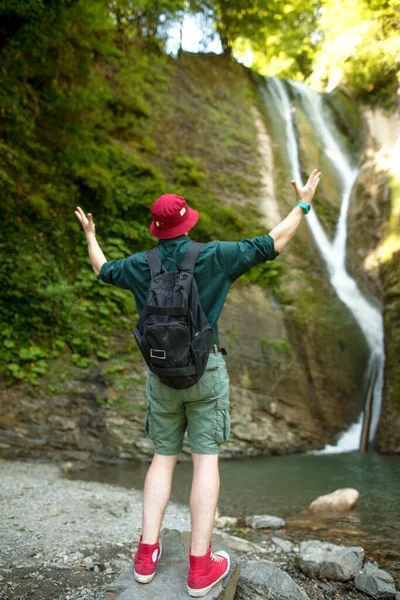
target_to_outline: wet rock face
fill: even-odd
[[[92,455],[111,461],[117,458],[130,458],[151,456],[153,452],[152,444],[146,437],[144,428],[146,400],[144,384],[135,379],[136,372],[132,370],[132,379],[125,393],[126,404],[122,402],[123,394],[119,396],[123,409],[118,404],[113,410],[110,400],[115,393],[113,386],[103,378],[99,369],[84,371],[77,368],[71,368],[67,382],[59,382],[59,393],[49,393],[47,380],[43,380],[39,389],[33,389],[26,385],[0,390],[0,401],[5,410],[0,437],[2,443],[0,447],[3,456],[17,457],[21,456],[50,456],[56,459],[65,459],[87,462]]]
[[[379,568],[377,564],[373,563],[367,562],[355,579],[355,585],[357,589],[367,594],[375,599],[390,599],[395,598],[396,591],[394,579],[389,573]]]
[[[367,358],[365,341],[346,308],[338,303],[336,296],[320,278],[325,276],[311,263],[306,272],[297,274],[296,280],[282,281],[282,290],[288,299],[289,304],[278,304],[268,292],[255,286],[232,289],[225,306],[220,324],[220,337],[229,352],[226,358],[231,384],[231,440],[222,449],[230,455],[272,453],[283,454],[323,447],[328,440],[332,443],[345,426],[357,418],[360,389]]]
[[[377,303],[382,303],[382,283],[379,273],[378,263],[370,258],[383,238],[385,225],[390,209],[390,198],[387,173],[377,171],[374,158],[370,156],[366,156],[354,186],[351,197],[348,216],[347,261],[349,273],[356,279],[361,289],[369,296],[374,298]]]
[[[297,559],[299,568],[308,576],[316,578],[329,579],[335,581],[347,581],[355,577],[359,572],[362,566],[364,558],[364,550],[360,547],[346,547],[318,541],[310,541],[301,543],[300,552]]]
[[[400,251],[393,255],[391,260],[381,265],[380,270],[384,291],[383,297],[384,309],[383,313],[385,333],[385,376],[383,393],[381,418],[377,434],[377,447],[380,452],[389,454],[393,453],[400,454],[400,341]]]
[[[398,229],[398,207],[400,203],[400,185],[398,176],[390,175],[389,168],[390,153],[400,134],[400,120],[398,112],[390,116],[379,109],[364,110],[364,157],[359,176],[354,187],[348,218],[348,271],[357,278],[363,291],[382,306],[384,321],[385,355],[385,367],[381,417],[377,435],[377,449],[384,453],[400,453],[400,388],[398,384],[400,374],[398,357],[400,353],[400,274],[399,265],[400,253],[396,252],[391,256],[387,252],[387,248],[391,246],[390,238]]]

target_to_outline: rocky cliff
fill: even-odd
[[[400,453],[400,373],[398,363],[398,358],[400,351],[400,271],[399,267],[400,249],[399,224],[400,206],[400,173],[399,169],[400,151],[400,114],[398,110],[388,114],[380,110],[364,109],[364,156],[360,174],[355,186],[349,214],[349,268],[358,279],[363,287],[364,291],[378,301],[383,309],[385,344],[385,380],[383,393],[381,418],[377,436],[377,447],[380,452],[389,453]]]
[[[220,322],[221,341],[228,351],[227,363],[231,376],[232,429],[230,442],[223,448],[226,456],[300,452],[332,443],[345,426],[353,421],[360,410],[363,378],[368,352],[362,335],[349,312],[339,300],[328,282],[326,270],[304,222],[296,236],[275,262],[279,271],[272,286],[250,281],[234,284]],[[245,69],[238,65],[227,65],[223,57],[182,55],[175,64],[168,97],[177,99],[167,106],[157,129],[154,143],[163,143],[164,152],[156,158],[160,165],[179,150],[201,162],[202,173],[214,187],[216,204],[228,203],[258,213],[259,233],[267,232],[294,205],[294,194],[284,169],[276,156],[280,141],[259,115],[257,95]],[[109,459],[150,457],[153,446],[144,433],[146,372],[137,350],[131,345],[128,353],[121,352],[132,333],[123,330],[109,339],[112,358],[98,361],[93,369],[81,369],[68,363],[68,351],[56,361],[37,389],[22,383],[1,391],[3,408],[1,449],[4,456],[47,455],[85,459],[92,455]],[[245,153],[230,120],[233,114],[241,118],[237,124],[250,140]],[[221,144],[218,139],[216,124],[231,126]],[[238,95],[231,90],[246,90],[247,105],[238,104]],[[386,277],[386,295],[391,298],[390,283]],[[329,185],[324,185],[321,194],[329,196]],[[196,115],[187,111],[195,105]],[[228,153],[233,146],[236,157]],[[208,105],[203,103],[206,90]],[[393,324],[387,315],[388,327]],[[204,218],[209,218],[204,206]]]

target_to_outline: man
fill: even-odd
[[[294,234],[308,210],[321,174],[314,169],[304,187],[292,181],[298,201],[289,215],[268,234],[238,242],[211,242],[204,245],[196,261],[194,275],[198,288],[201,305],[213,330],[212,346],[204,375],[194,386],[183,390],[176,390],[163,384],[157,375],[149,371],[146,389],[148,403],[146,431],[155,444],[155,453],[145,480],[143,504],[143,529],[134,563],[135,579],[143,584],[152,581],[162,551],[159,537],[163,516],[170,497],[173,474],[186,429],[191,448],[194,471],[190,499],[190,507],[192,526],[189,561],[188,591],[191,596],[202,597],[229,572],[229,556],[224,552],[211,553],[211,537],[219,493],[218,455],[220,445],[229,438],[229,380],[223,355],[219,350],[218,320],[230,286],[237,278],[257,264],[276,258]],[[143,309],[151,279],[146,252],[134,254],[124,259],[107,262],[95,236],[95,227],[91,213],[87,216],[78,206],[75,212],[85,232],[91,264],[98,278],[105,282],[132,291],[140,314]],[[173,195],[163,195],[152,206],[153,221],[150,227],[151,234],[159,239],[158,252],[161,259],[168,257],[180,263],[191,241],[187,234],[196,223],[200,215],[186,204],[184,198]]]

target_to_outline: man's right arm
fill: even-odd
[[[106,263],[107,261],[100,247],[94,234],[90,234],[86,236],[88,248],[89,255],[94,272],[95,272],[97,276],[100,272],[102,265]]]
[[[98,275],[103,264],[107,261],[97,241],[95,233],[95,223],[94,225],[92,214],[90,213],[86,216],[83,210],[78,206],[75,211],[76,216],[80,222],[85,233],[87,242],[89,255],[94,272]]]

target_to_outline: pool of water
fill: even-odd
[[[300,538],[313,536],[318,539],[330,539],[353,545],[360,544],[371,551],[375,557],[394,564],[400,564],[400,457],[371,454],[348,453],[339,455],[294,455],[241,460],[220,460],[221,488],[219,507],[221,515],[244,516],[254,514],[271,514],[288,518],[288,526],[285,533],[297,533]],[[344,487],[354,487],[360,492],[360,499],[356,508],[346,515],[329,522],[312,521],[303,512],[316,497]],[[73,474],[74,478],[106,482],[141,489],[148,465],[130,462],[113,466],[101,465]],[[192,470],[191,462],[178,463],[175,473],[172,497],[173,501],[184,504],[188,503]]]

